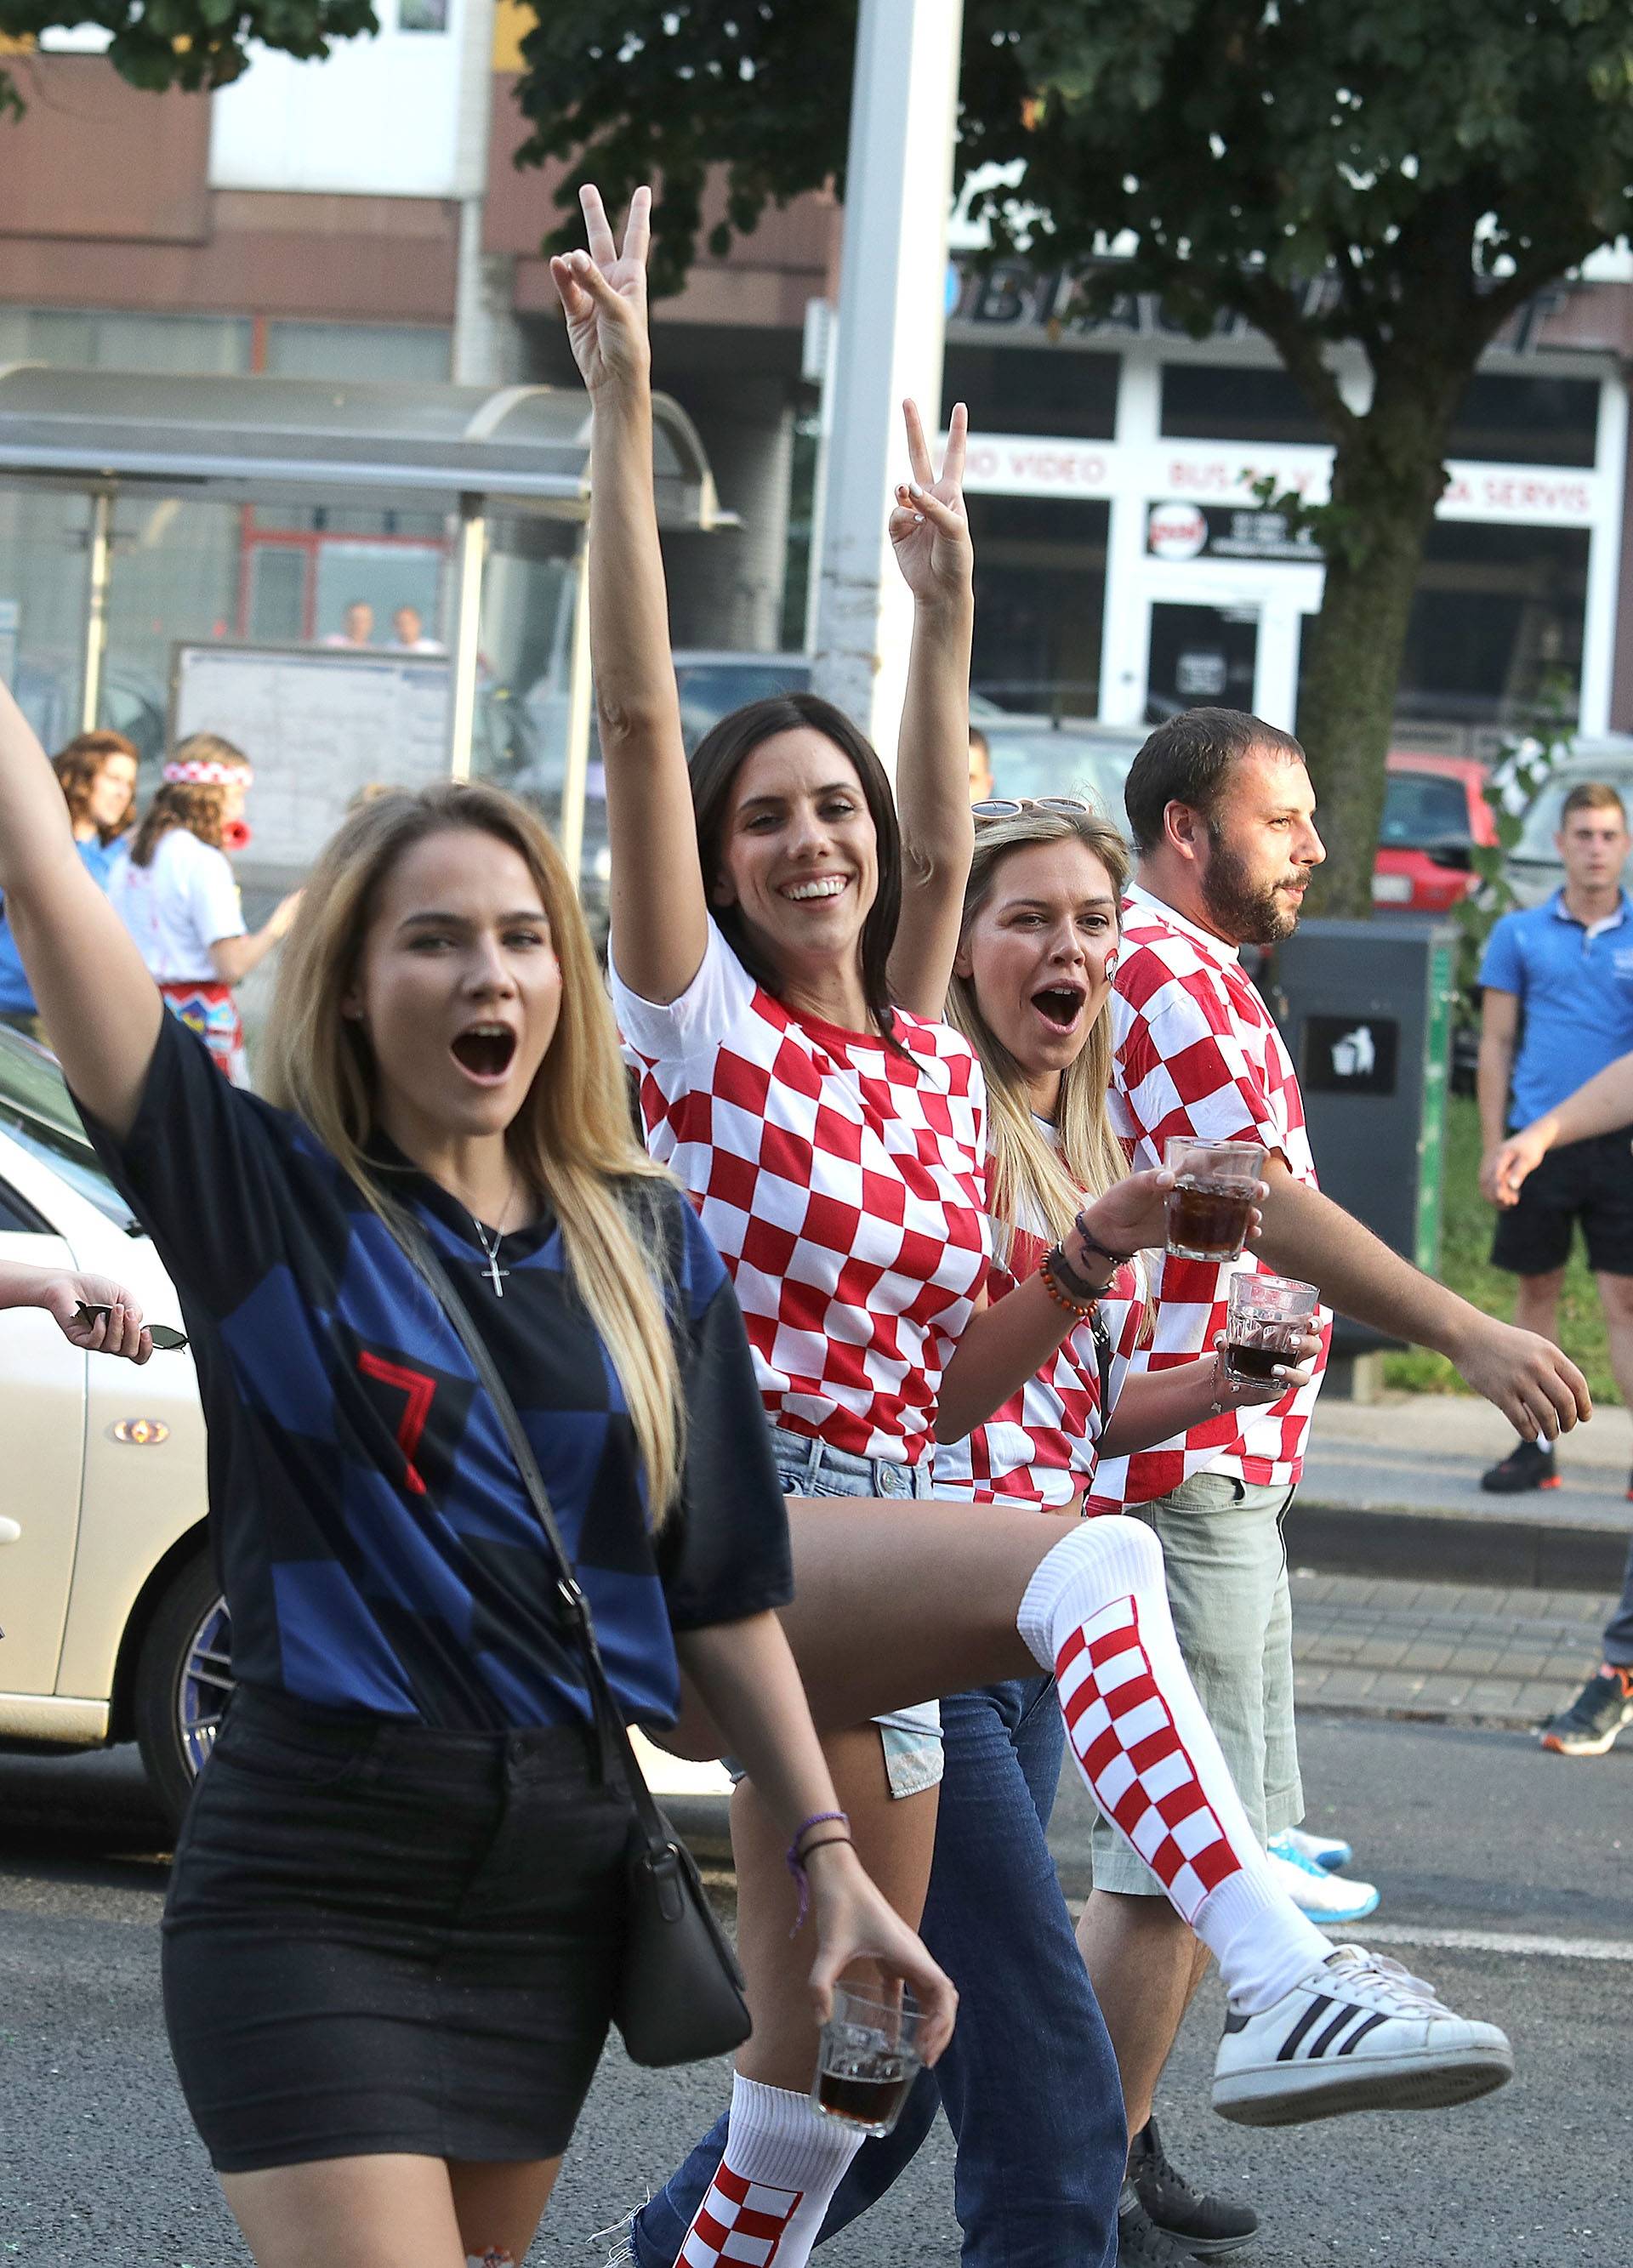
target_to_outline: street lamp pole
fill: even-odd
[[[832,413],[820,512],[821,553],[813,657],[813,683],[867,731],[892,769],[912,629],[911,600],[888,556],[887,516],[893,483],[906,474],[900,403],[914,397],[933,435],[939,424],[962,0],[862,0],[857,39],[844,218]]]

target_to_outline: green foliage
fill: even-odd
[[[1410,315],[1434,338],[1481,344],[1506,313],[1633,222],[1633,18],[1618,0],[1363,0],[1340,6],[1218,0],[965,0],[958,178],[991,161],[1024,166],[1020,189],[988,189],[974,209],[994,225],[998,251],[1020,247],[1045,263],[1091,259],[1117,237],[1130,257],[1085,284],[1089,298],[1150,289],[1200,337],[1238,310],[1277,341],[1292,326],[1311,347],[1351,338],[1385,350]],[[613,203],[642,180],[661,178],[662,283],[674,289],[698,251],[706,168],[724,168],[727,209],[708,239],[717,254],[772,203],[844,177],[857,0],[550,0],[525,43],[521,102],[535,129],[522,160],[573,159],[560,202],[569,213],[579,180],[595,177]],[[1335,388],[1316,405],[1342,422]]]
[[[1512,1320],[1516,1278],[1489,1263],[1495,1213],[1478,1191],[1478,1174],[1482,1151],[1477,1105],[1472,1098],[1453,1097],[1449,1103],[1445,1168],[1444,1233],[1440,1281],[1486,1314],[1505,1320]],[[1616,1403],[1621,1398],[1609,1365],[1608,1343],[1597,1291],[1578,1242],[1567,1268],[1560,1309],[1560,1343],[1586,1376],[1596,1403]],[[1448,1360],[1420,1348],[1385,1357],[1385,1381],[1390,1388],[1422,1392],[1469,1392]]]
[[[109,60],[126,81],[155,92],[174,85],[194,92],[227,85],[247,68],[251,45],[256,43],[306,59],[324,56],[334,41],[379,29],[371,0],[0,0],[0,33],[11,39],[37,39],[42,33],[95,25],[110,32]],[[19,114],[25,104],[12,72],[0,70],[0,122],[9,109]]]

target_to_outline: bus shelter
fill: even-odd
[[[580,866],[591,703],[585,586],[590,417],[582,394],[528,384],[500,388],[248,376],[174,376],[17,364],[0,368],[0,668],[48,746],[99,724],[129,732],[152,767],[171,737],[207,726],[242,743],[257,764],[255,850],[240,863],[247,883],[277,885],[307,862],[351,797],[371,783],[488,776],[533,797],[553,821],[573,873]],[[654,464],[661,525],[669,533],[705,532],[723,521],[700,437],[678,404],[656,398]]]

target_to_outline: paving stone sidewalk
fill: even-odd
[[[1567,1705],[1600,1660],[1602,1630],[1615,1602],[1587,1593],[1511,1589],[1322,1574],[1295,1569],[1292,1584],[1296,1697],[1300,1706],[1326,1706],[1351,1714],[1417,1716],[1528,1727]]]

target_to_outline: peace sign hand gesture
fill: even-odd
[[[898,565],[917,604],[969,596],[972,584],[973,556],[962,496],[968,415],[962,402],[953,408],[940,478],[935,478],[922,422],[916,404],[909,399],[904,408],[912,481],[898,486],[888,528]]]
[[[637,188],[632,198],[622,250],[618,249],[598,189],[587,184],[579,194],[590,248],[551,259],[550,270],[565,309],[570,347],[591,394],[608,386],[645,382],[650,371],[646,269],[650,232],[651,190]]]

